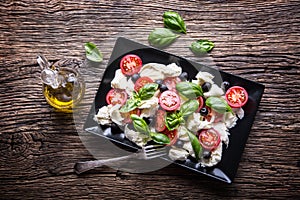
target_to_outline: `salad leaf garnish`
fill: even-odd
[[[222,114],[226,112],[231,112],[233,113],[232,109],[224,99],[217,97],[210,97],[207,99],[206,100],[205,105],[209,107],[217,112]]]
[[[141,100],[145,100],[150,99],[154,95],[158,88],[158,84],[156,83],[147,83],[149,84],[145,84],[138,92],[138,95]]]
[[[156,28],[149,34],[148,39],[149,44],[155,47],[159,48],[163,48],[170,45],[171,44],[181,35],[176,34],[170,30],[166,28]]]
[[[199,106],[199,102],[196,100],[189,100],[182,104],[180,110],[178,110],[174,112],[167,112],[167,114],[165,120],[166,128],[167,126],[168,130],[175,130],[181,124],[185,123],[185,119],[184,118],[192,114],[197,110]]]
[[[150,132],[150,136],[154,142],[155,142],[159,144],[169,144],[170,142],[170,140],[168,136],[162,133]]]
[[[214,48],[214,43],[208,40],[199,40],[192,42],[192,43],[190,47],[191,51],[196,54],[201,54],[209,52]]]
[[[184,123],[184,119],[181,111],[178,110],[174,112],[168,112],[166,116],[165,121],[166,126],[168,129],[169,130],[174,130],[182,123]]]
[[[186,26],[184,21],[180,15],[176,12],[172,11],[165,11],[163,15],[163,19],[164,25],[165,27],[178,32],[185,33],[186,33]]]
[[[199,106],[199,102],[196,100],[191,100],[187,101],[181,105],[180,111],[182,112],[183,117],[186,117],[192,114],[197,110]]]
[[[95,44],[91,42],[87,42],[86,44],[85,42],[84,48],[85,46],[86,58],[89,60],[96,62],[101,62],[103,60],[103,56],[102,54]]]
[[[146,84],[137,92],[133,92],[131,99],[128,99],[125,104],[121,107],[120,112],[123,113],[129,112],[137,108],[141,105],[142,101],[142,100],[146,100],[149,99],[154,96],[154,95],[158,88],[158,84],[156,83],[148,83],[150,84]]]
[[[148,126],[148,125],[144,119],[135,114],[131,114],[130,117],[132,119],[133,125],[135,129],[135,130],[148,135],[150,131],[149,127]]]
[[[196,98],[200,96],[203,96],[203,92],[201,87],[197,84],[190,82],[180,82],[176,84],[176,88],[179,93],[187,98],[192,99]]]
[[[149,127],[145,120],[141,117],[135,114],[131,114],[130,117],[132,119],[133,125],[136,131],[140,132],[144,134],[149,135],[154,142],[160,144],[169,144],[170,142],[170,140],[168,136],[162,133],[151,132]]]
[[[132,99],[128,99],[124,105],[120,108],[120,112],[123,113],[129,112],[135,109],[140,105],[141,101],[139,99],[133,98]]]
[[[198,158],[199,160],[199,157],[202,151],[202,147],[197,137],[192,133],[184,127],[183,126],[183,130],[184,130],[188,133],[189,139],[191,143],[193,149],[197,160]]]

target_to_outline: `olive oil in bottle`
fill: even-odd
[[[73,107],[80,102],[83,96],[85,90],[85,86],[84,82],[82,78],[78,73],[78,72],[71,68],[65,67],[60,67],[58,73],[58,82],[60,83],[57,88],[53,88],[51,85],[43,84],[43,92],[46,99],[49,104],[60,111],[70,113],[73,111]]]

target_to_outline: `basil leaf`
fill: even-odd
[[[101,62],[103,60],[103,56],[99,49],[98,49],[96,45],[91,42],[87,42],[86,44],[85,42],[85,46],[84,44],[87,59],[95,62]]]
[[[142,133],[147,134],[149,134],[150,131],[148,125],[143,118],[142,118],[135,114],[131,114],[130,117],[132,120],[135,130]]]
[[[169,144],[170,142],[170,140],[168,136],[162,133],[160,133],[150,132],[150,136],[154,142],[158,143],[159,144]]]
[[[187,133],[188,133],[189,139],[191,143],[194,153],[195,153],[196,159],[199,159],[200,154],[202,151],[202,146],[201,146],[199,141],[197,137],[192,133],[186,129]]]
[[[190,99],[192,99],[196,98],[200,96],[203,96],[203,92],[201,87],[198,85],[194,83],[190,82],[180,82],[176,84],[176,88],[179,93],[184,96]]]
[[[156,83],[151,83],[144,85],[138,92],[138,96],[139,96],[141,100],[145,100],[150,99],[154,95],[158,88],[158,84]]]
[[[208,40],[196,40],[198,41],[194,41],[191,45],[190,48],[193,53],[197,54],[201,54],[206,53],[212,50],[214,46],[214,43]]]
[[[140,101],[137,99],[128,99],[125,104],[121,107],[120,112],[123,113],[129,112],[135,109],[139,106]]]
[[[222,113],[229,112],[233,112],[231,108],[226,101],[226,100],[223,99],[218,97],[209,97],[208,99],[207,97],[205,104],[206,102],[206,106],[207,106],[219,113],[224,114]]]
[[[183,33],[186,33],[186,27],[185,23],[182,18],[177,12],[171,11],[166,11],[168,12],[164,12],[163,17],[164,26],[169,29]]]
[[[182,104],[180,110],[184,118],[185,117],[186,117],[192,114],[197,110],[199,106],[199,102],[196,100],[189,100]]]
[[[168,129],[169,130],[173,130],[177,128],[180,124],[184,122],[184,120],[181,112],[180,111],[177,111],[173,112],[168,112],[166,116],[165,121],[166,126]]]
[[[170,30],[166,28],[156,28],[149,34],[148,39],[149,44],[153,46],[158,48],[162,48],[167,46],[173,43],[179,36],[180,35],[176,34]]]

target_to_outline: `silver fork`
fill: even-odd
[[[145,160],[148,160],[160,157],[166,155],[166,151],[165,150],[164,145],[148,145],[139,150],[135,153],[128,155],[120,157],[106,159],[96,160],[90,161],[78,162],[74,165],[74,169],[77,174],[81,174],[82,173],[101,166],[106,165],[110,163],[117,163],[117,162],[133,158]]]

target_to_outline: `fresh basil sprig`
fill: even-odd
[[[199,160],[200,155],[202,152],[202,147],[197,137],[187,129],[185,127],[181,128],[188,134],[189,138],[190,141],[194,152],[197,160],[198,158]]]
[[[141,100],[145,100],[150,99],[154,95],[158,88],[158,84],[156,83],[149,83],[145,85],[137,92],[138,96]]]
[[[163,18],[164,26],[169,29],[183,33],[186,33],[186,26],[184,21],[180,15],[176,12],[172,11],[166,11],[165,13],[164,11]]]
[[[205,102],[206,106],[207,106],[219,113],[223,114],[223,113],[227,112],[231,112],[233,113],[232,109],[224,99],[217,97],[211,97],[207,98]]]
[[[201,54],[206,53],[210,51],[214,48],[214,43],[208,40],[199,40],[192,42],[192,43],[190,47],[191,51],[196,54]]]
[[[135,109],[141,104],[141,100],[137,98],[135,98],[133,97],[132,99],[128,99],[124,105],[120,108],[120,112],[123,113],[129,112]]]
[[[186,117],[192,114],[197,110],[199,106],[199,102],[196,100],[189,100],[182,104],[180,110],[184,118],[185,117]]]
[[[154,95],[158,88],[158,84],[156,83],[147,83],[149,84],[145,84],[138,92],[133,92],[131,99],[128,99],[125,104],[121,107],[120,112],[123,113],[129,112],[137,108],[141,105],[142,101],[142,100],[146,100],[149,99],[154,96]]]
[[[199,106],[199,102],[196,100],[189,100],[182,104],[180,110],[178,110],[174,112],[168,112],[165,119],[165,123],[168,130],[172,130],[176,129],[179,125],[185,122],[185,120],[184,118],[192,114],[197,110]]]
[[[203,96],[203,92],[201,87],[197,84],[190,82],[180,82],[176,84],[176,88],[179,93],[184,96],[190,99],[192,99],[196,98],[200,96]]]
[[[135,130],[148,135],[150,131],[150,130],[147,124],[144,119],[135,114],[131,114],[130,117],[132,119],[133,125],[135,129]]]
[[[130,117],[132,119],[133,125],[136,131],[137,131],[150,136],[153,141],[159,144],[169,144],[170,142],[170,140],[168,136],[162,133],[151,132],[149,127],[145,120],[141,117],[135,114],[131,114]]]
[[[159,144],[169,144],[170,142],[170,138],[166,135],[162,133],[150,132],[150,136],[153,141]]]
[[[176,112],[167,112],[167,114],[165,118],[165,122],[166,126],[168,129],[169,130],[175,130],[180,124],[185,122],[184,118],[183,117],[182,112],[178,111],[174,111]]]
[[[86,44],[85,42],[84,48],[85,46],[86,58],[89,60],[96,62],[101,62],[103,60],[103,56],[102,54],[95,44],[91,42],[87,42]]]
[[[172,31],[166,28],[156,28],[149,34],[148,39],[149,44],[155,47],[159,48],[163,48],[170,45],[171,44],[181,35],[176,34]]]

